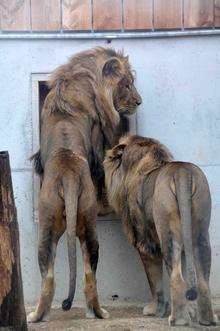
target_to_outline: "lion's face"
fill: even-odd
[[[123,77],[119,82],[114,92],[113,99],[115,108],[118,112],[120,114],[129,114],[127,115],[133,114],[136,110],[137,106],[139,106],[142,102],[142,101],[141,97],[137,91],[136,87],[134,85],[134,80],[133,75],[129,74],[128,75]]]
[[[113,57],[105,62],[103,69],[103,78],[107,80],[113,91],[113,103],[116,110],[120,115],[128,115],[133,114],[136,110],[137,106],[138,106],[142,103],[142,99],[135,86],[134,85],[134,76],[129,62],[128,57],[121,57],[117,58]]]

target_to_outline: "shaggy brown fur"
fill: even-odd
[[[76,235],[79,238],[83,254],[85,275],[85,293],[87,305],[87,316],[103,318],[109,315],[100,307],[98,299],[95,274],[98,260],[98,242],[96,232],[97,205],[94,185],[103,179],[102,161],[105,149],[116,142],[116,133],[120,118],[120,114],[129,114],[134,112],[141,99],[134,86],[134,80],[128,58],[110,49],[96,48],[78,54],[71,58],[69,62],[57,69],[51,78],[50,83],[51,90],[45,101],[41,116],[41,149],[34,157],[36,171],[41,175],[42,181],[39,202],[39,263],[42,276],[42,287],[41,296],[36,311],[30,314],[28,318],[29,322],[36,322],[48,317],[54,292],[54,262],[58,240],[67,228],[67,235],[70,275],[69,292],[68,297],[63,303],[63,310],[70,310],[74,298],[76,275]]]
[[[164,302],[162,284],[162,255],[171,278],[171,314],[169,318],[170,325],[188,324],[190,320],[187,308],[187,300],[194,300],[198,297],[199,320],[201,324],[208,325],[215,324],[217,320],[212,309],[209,285],[209,280],[211,260],[211,252],[208,229],[210,221],[211,203],[209,188],[206,178],[200,169],[193,164],[182,162],[172,162],[172,156],[165,146],[153,139],[136,136],[128,136],[120,139],[120,143],[107,153],[104,164],[109,201],[121,217],[128,240],[138,250],[145,269],[153,297],[152,302],[143,310],[146,315],[154,315],[164,311]]]

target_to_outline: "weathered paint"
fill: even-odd
[[[115,40],[111,44],[117,49],[124,49],[125,53],[130,55],[130,60],[137,74],[137,85],[143,98],[143,103],[140,108],[137,116],[138,130],[140,134],[157,138],[164,142],[173,152],[176,159],[194,162],[202,167],[208,178],[211,188],[213,206],[211,230],[210,229],[213,252],[213,260],[211,280],[212,292],[214,296],[220,296],[220,225],[218,221],[220,216],[220,117],[219,113],[220,97],[220,35],[211,37],[196,37],[157,39]],[[28,159],[32,152],[32,126],[37,125],[32,122],[31,99],[31,73],[49,72],[66,61],[68,57],[77,52],[98,45],[105,45],[105,40],[0,40],[0,89],[1,93],[0,102],[0,150],[9,150],[13,177],[13,181],[21,235],[21,249],[25,299],[27,303],[35,303],[40,285],[40,278],[37,262],[37,224],[33,222],[33,193],[32,168]],[[122,299],[126,298],[147,300],[148,288],[143,270],[136,253],[127,243],[122,231],[120,221],[98,223],[98,232],[100,243],[100,261],[98,269],[98,282],[100,295],[104,299],[116,294]],[[61,242],[56,263],[56,278],[57,284],[56,299],[60,301],[67,295],[68,269],[65,237]],[[83,291],[81,254],[78,248],[78,260],[77,299],[83,299]]]

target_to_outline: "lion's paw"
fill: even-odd
[[[108,311],[104,310],[106,309],[101,308],[102,316],[103,319],[107,319],[110,317],[110,313],[109,315]]]
[[[143,315],[146,316],[154,316],[156,315],[157,307],[157,303],[156,301],[152,301],[148,303],[143,309]]]
[[[171,314],[168,319],[169,325],[170,326],[187,326],[191,324],[190,321],[190,319],[185,317],[182,317],[175,319]]]
[[[50,320],[50,316],[49,312],[47,313],[46,313],[39,315],[40,314],[36,311],[29,313],[27,317],[27,322],[30,323],[44,322],[48,322]]]
[[[213,318],[211,321],[209,320],[200,319],[199,322],[201,325],[206,326],[211,326],[211,325],[215,326],[219,324],[219,320],[217,315],[215,314],[214,313]]]
[[[86,318],[92,319],[96,318],[105,319],[109,318],[110,315],[109,314],[105,309],[101,308],[96,310],[97,309],[87,308],[86,314]]]
[[[30,323],[35,323],[40,321],[40,318],[38,314],[36,314],[38,313],[34,311],[34,312],[29,313],[27,317],[27,322]]]

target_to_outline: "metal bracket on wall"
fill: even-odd
[[[76,32],[68,32],[54,33],[42,32],[38,33],[28,32],[0,32],[0,40],[3,39],[62,39],[101,39],[110,40],[117,39],[150,38],[176,37],[197,36],[203,36],[220,35],[220,29],[218,28],[212,29],[187,29],[181,30],[145,31],[123,32],[88,32],[84,33]]]

